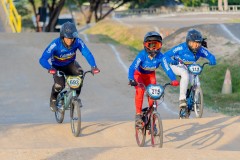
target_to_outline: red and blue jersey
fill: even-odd
[[[43,67],[49,70],[51,68],[51,64],[47,61],[51,58],[51,61],[52,65],[59,66],[65,66],[69,64],[75,60],[76,58],[76,53],[77,49],[79,49],[83,56],[84,56],[91,67],[95,67],[96,65],[94,58],[92,54],[89,50],[85,44],[80,38],[76,38],[72,45],[71,44],[71,48],[67,48],[64,44],[61,38],[55,38],[57,39],[53,40],[45,50],[42,55],[42,56],[39,61],[42,66]]]
[[[161,65],[163,69],[171,80],[176,80],[176,76],[175,75],[171,69],[165,56],[160,52],[154,57],[153,58],[149,56],[147,52],[144,50],[143,50],[139,52],[129,69],[128,78],[129,80],[133,80],[134,78],[134,74],[135,70],[138,70],[140,73],[145,74],[149,74],[155,72],[156,69]]]

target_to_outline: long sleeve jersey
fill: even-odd
[[[135,70],[137,70],[141,73],[144,74],[148,74],[153,72],[161,65],[163,69],[168,76],[172,81],[177,79],[175,75],[168,64],[166,58],[161,52],[157,54],[154,58],[150,58],[148,54],[145,50],[141,50],[143,51],[140,51],[131,65],[129,69],[128,78],[129,80],[133,80],[134,78],[134,74]]]
[[[92,54],[84,43],[80,38],[76,38],[71,47],[71,48],[68,49],[63,43],[61,38],[55,38],[57,39],[53,40],[45,50],[42,55],[39,61],[43,68],[46,68],[47,70],[51,69],[51,65],[48,61],[51,57],[51,61],[52,65],[61,66],[65,66],[69,64],[75,60],[76,58],[76,53],[77,49],[79,49],[83,56],[84,56],[91,67],[95,67],[96,65],[94,58]]]
[[[202,57],[208,59],[212,64],[216,64],[216,60],[214,55],[209,52],[206,48],[201,46],[199,50],[198,50],[196,54],[193,53],[188,47],[186,42],[184,42],[174,47],[165,53],[164,55],[169,59],[169,57],[173,58],[174,59],[179,59],[183,61],[184,63],[188,63],[190,64],[197,61],[200,57]]]

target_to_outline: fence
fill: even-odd
[[[210,6],[196,7],[165,7],[157,8],[139,9],[132,9],[121,11],[115,11],[115,16],[118,17],[130,16],[151,15],[166,14],[177,13],[194,12],[240,12],[240,5],[229,5],[226,11],[220,11],[218,8],[218,6]]]
[[[21,16],[18,13],[12,0],[1,0],[1,2],[5,12],[8,19],[9,24],[13,33],[17,32],[17,33],[21,32],[22,26],[21,20]]]

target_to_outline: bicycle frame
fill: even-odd
[[[202,103],[202,101],[198,102],[199,99],[197,99],[195,98],[196,90],[200,90],[199,91],[202,97],[202,94],[201,87],[197,85],[198,81],[197,76],[200,75],[203,70],[204,66],[209,63],[207,63],[207,62],[202,65],[201,65],[194,63],[190,65],[188,65],[183,63],[188,70],[191,75],[193,75],[193,83],[192,83],[187,91],[186,95],[187,105],[187,111],[181,112],[181,109],[180,112],[180,118],[183,117],[189,117],[192,110],[193,112],[195,108],[196,110],[197,105]],[[198,118],[202,116],[202,108],[204,107],[201,107],[201,113],[197,115],[197,112],[196,115]],[[193,66],[192,68],[190,67]],[[201,96],[200,98],[202,98]]]
[[[64,99],[64,105],[62,106],[65,106],[61,109],[68,110],[70,109],[70,105],[73,99],[77,98],[77,94],[75,89],[71,89],[67,83],[66,82],[65,88],[59,93],[60,95],[59,100],[59,102],[61,102],[60,100],[63,99]],[[85,72],[84,73],[81,77],[82,81],[82,82],[80,86],[80,88],[82,87],[85,76],[88,73],[93,73],[90,70]],[[57,76],[64,76],[64,77],[66,81],[67,77],[64,73],[65,72],[58,71],[57,74]]]
[[[140,126],[135,125],[135,135],[138,146],[143,147],[145,143],[146,134],[146,130],[149,130],[148,134],[151,135],[151,141],[152,147],[162,147],[163,143],[163,131],[162,122],[160,116],[160,115],[157,111],[157,100],[162,99],[163,101],[164,95],[165,86],[170,85],[170,83],[166,83],[164,86],[158,85],[153,85],[151,84],[146,87],[144,84],[141,83],[137,84],[143,86],[146,91],[147,91],[148,95],[152,100],[153,98],[153,106],[145,107],[147,108],[142,109],[143,114],[142,121],[143,119],[143,123],[142,126],[138,125]]]
[[[62,95],[58,98],[63,99],[64,99],[64,108],[65,110],[69,110],[71,108],[69,106],[71,101],[75,96],[76,98],[76,90],[71,90],[73,89],[67,88],[66,87],[58,94]]]

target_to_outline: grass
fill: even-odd
[[[227,115],[240,115],[240,70],[239,63],[240,53],[240,49],[235,55],[232,60],[219,59],[217,62],[219,63],[215,66],[206,66],[202,74],[200,75],[201,85],[204,95],[204,103],[206,107],[211,109],[217,112],[220,112]],[[143,35],[139,36],[136,32],[141,32],[146,33],[145,30],[134,28],[138,31],[133,33],[133,30],[129,28],[118,23],[113,23],[108,21],[104,21],[87,31],[87,33],[92,34],[99,34],[99,41],[108,43],[112,43],[116,45],[125,45],[133,51],[133,55],[137,54],[140,49],[142,49],[142,41]],[[228,95],[224,94],[221,94],[222,87],[225,75],[225,73],[227,68],[229,68],[231,73],[232,79],[233,93]],[[158,80],[163,83],[169,80],[166,75],[162,70],[157,70],[157,75],[162,78]],[[179,92],[179,89],[171,87],[170,92],[175,93]],[[167,50],[164,47],[163,50]],[[204,61],[201,60],[200,63]]]
[[[239,78],[240,76],[239,65],[235,64],[228,64],[220,62],[217,66],[213,67],[206,67],[201,76],[201,84],[204,94],[204,100],[206,105],[210,108],[218,112],[220,112],[229,115],[239,115],[240,113],[240,83]],[[232,82],[232,94],[221,94],[222,87],[224,80],[225,74],[227,69],[229,69],[231,74]]]
[[[122,25],[116,22],[105,20],[103,21],[98,23],[93,27],[86,32],[86,33],[91,34],[98,34],[99,36],[99,41],[106,43],[111,43],[115,44],[128,46],[128,48],[136,54],[138,51],[142,49],[142,37],[136,34],[132,34],[132,33],[141,32],[140,30],[142,29],[138,28],[130,28],[130,29],[124,25]]]

